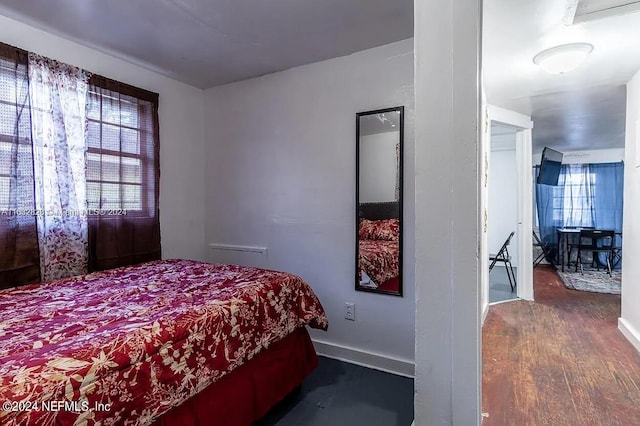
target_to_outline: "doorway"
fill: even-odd
[[[519,255],[518,250],[518,243],[519,235],[515,233],[518,222],[518,210],[516,144],[517,127],[497,122],[492,122],[490,130],[491,136],[491,144],[489,153],[488,188],[488,221],[487,225],[488,247],[491,259],[497,256],[507,261],[501,262],[491,262],[495,266],[489,270],[489,304],[517,299],[517,275]],[[515,234],[510,239],[511,232]]]
[[[489,230],[492,215],[499,215],[499,210],[492,212],[489,197],[492,188],[499,190],[501,182],[490,180],[492,145],[492,128],[501,129],[499,133],[514,134],[507,139],[513,138],[514,150],[507,156],[515,160],[515,182],[516,222],[508,225],[515,228],[514,239],[510,242],[509,251],[515,253],[518,258],[512,258],[516,280],[515,297],[527,300],[533,300],[533,253],[532,246],[533,212],[532,172],[532,131],[533,123],[529,117],[519,113],[490,105],[487,105],[482,144],[483,161],[482,163],[481,210],[484,216],[483,220],[484,224],[480,245],[481,258],[487,260],[480,263],[481,277],[482,321],[488,313],[490,287],[489,258],[491,253]],[[504,242],[509,233],[501,236],[500,229],[494,224],[496,242],[500,238]],[[500,142],[499,137],[496,141],[496,147]],[[515,185],[512,180],[509,185]]]

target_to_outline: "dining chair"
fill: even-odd
[[[543,243],[534,230],[532,230],[534,242],[533,241],[533,246],[541,250],[540,251],[533,261],[533,265],[534,269],[537,266],[545,259],[553,264],[551,261],[554,259],[555,255],[554,251],[556,245],[553,243]]]
[[[613,249],[615,237],[615,231],[611,230],[585,229],[581,229],[579,236],[575,271],[577,272],[579,265],[582,274],[584,273],[582,252],[592,252],[591,265],[595,264],[599,271],[600,262],[598,256],[599,253],[605,253],[607,272],[611,277],[612,269],[611,265],[613,258]]]
[[[580,236],[579,238],[579,233],[572,235],[567,235],[567,252],[566,254],[567,258],[566,262],[567,266],[570,266],[572,262],[572,257],[577,250],[579,246]],[[569,226],[565,228],[571,229],[582,230],[592,230],[596,228],[592,226]],[[577,267],[577,252],[575,256],[576,262]]]
[[[617,267],[620,263],[622,259],[622,232],[615,232],[615,240],[613,245],[612,254],[611,268],[613,269]]]
[[[508,248],[511,240],[515,233],[515,231],[512,231],[507,238],[496,255],[491,254],[489,259],[491,263],[489,267],[489,273],[493,269],[497,262],[504,263],[508,278],[511,289],[513,291],[516,285],[516,278],[511,261],[511,256],[509,255]]]

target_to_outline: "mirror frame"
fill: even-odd
[[[403,218],[403,192],[404,182],[403,178],[404,172],[403,168],[404,146],[404,106],[397,106],[395,107],[387,108],[356,113],[356,148],[355,201],[355,275],[355,290],[359,291],[403,297]],[[399,228],[399,257],[398,292],[363,287],[359,285],[360,283],[358,271],[359,267],[359,233],[360,211],[360,187],[359,183],[360,177],[360,118],[364,116],[380,114],[389,112],[399,112],[399,134],[398,177],[399,181],[398,202]]]

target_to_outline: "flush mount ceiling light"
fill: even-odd
[[[586,43],[573,43],[558,46],[545,50],[539,53],[533,58],[533,62],[547,72],[553,74],[562,74],[571,71],[580,65],[585,59],[588,54],[593,50],[593,45]]]

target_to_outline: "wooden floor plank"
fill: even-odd
[[[585,292],[566,289],[552,268],[540,267],[534,269],[535,302],[515,301],[491,306],[483,330],[483,413],[483,426],[548,425],[640,426],[640,354],[623,336],[616,327],[620,311],[620,296]]]

